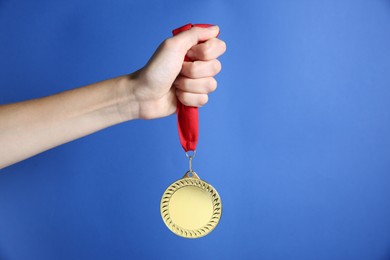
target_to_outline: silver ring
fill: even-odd
[[[196,154],[196,150],[192,150],[194,151],[188,151],[185,153],[187,158],[194,158]],[[192,155],[189,154],[189,152],[192,152]]]

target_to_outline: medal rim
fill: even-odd
[[[174,182],[170,184],[164,192],[160,204],[160,210],[161,216],[166,226],[175,234],[181,237],[188,238],[199,238],[204,236],[208,234],[215,229],[219,222],[221,218],[222,214],[222,204],[221,199],[216,189],[212,185],[201,179],[193,171],[193,176],[197,177],[188,177],[188,171],[183,178],[179,179]],[[194,186],[199,188],[204,191],[206,191],[211,198],[212,202],[213,209],[212,216],[206,225],[200,228],[192,230],[193,229],[185,229],[174,223],[170,217],[169,210],[169,204],[170,200],[174,193],[180,189],[187,187],[188,186]]]

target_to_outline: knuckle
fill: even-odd
[[[227,47],[226,42],[225,42],[221,40],[221,47],[223,52],[221,53],[225,53],[227,49]]]
[[[169,38],[165,40],[164,40],[161,45],[164,49],[165,48],[169,49],[174,47],[175,45],[175,39],[173,38]]]
[[[215,91],[217,87],[217,82],[215,78],[210,78],[208,84],[208,91],[211,92]]]
[[[204,105],[208,102],[208,95],[206,94],[201,94],[203,95],[199,95],[198,100],[198,106],[200,107]]]
[[[222,65],[220,61],[216,60],[215,60],[212,65],[213,72],[216,74],[220,72],[222,68]]]
[[[160,48],[165,49],[163,50],[168,50],[176,52],[182,52],[183,46],[183,42],[178,39],[179,38],[172,37],[171,38],[165,39],[160,46]]]
[[[205,45],[202,45],[202,57],[200,57],[204,60],[210,59],[211,56],[212,58],[212,47],[210,42],[208,41],[203,44]]]

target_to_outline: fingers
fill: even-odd
[[[218,60],[214,59],[209,61],[204,61],[184,62],[182,68],[180,75],[177,78],[174,83],[174,85],[176,88],[176,95],[180,102],[187,106],[200,107],[207,103],[208,99],[208,93],[213,92],[217,86],[217,82],[213,77],[220,72],[221,68],[221,64]]]
[[[187,52],[187,57],[191,60],[199,60],[206,61],[216,59],[226,51],[226,46],[225,42],[217,38],[212,38],[212,39],[194,46]]]
[[[212,77],[219,73],[220,72],[222,67],[220,62],[217,60],[211,60],[209,61],[200,61],[188,62],[184,62],[180,73],[181,75],[186,77],[195,79],[197,78]]]
[[[207,103],[208,99],[208,94],[214,91],[217,87],[217,82],[213,77],[221,71],[221,63],[216,59],[226,51],[226,45],[224,41],[216,38],[219,32],[219,27],[213,26],[214,27],[204,28],[194,27],[187,31],[181,33],[174,37],[170,38],[166,44],[172,48],[175,48],[175,53],[185,56],[186,55],[193,62],[184,62],[179,75],[173,84],[176,89],[176,96],[181,103],[187,106],[200,107]]]
[[[206,104],[208,100],[208,95],[206,94],[198,94],[187,92],[182,91],[178,89],[176,89],[176,95],[180,102],[185,105],[188,106],[196,107],[200,107]]]
[[[196,94],[207,94],[212,92],[216,90],[217,86],[217,81],[212,77],[202,78],[198,79],[194,79],[183,77],[179,77],[174,81],[174,86],[178,89],[185,92],[188,92]]]
[[[183,105],[198,107],[202,106],[207,103],[208,99],[208,93],[214,92],[217,87],[217,81],[212,77],[193,79],[180,76],[175,80],[174,85],[176,88],[176,95],[180,101]]]

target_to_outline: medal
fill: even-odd
[[[182,178],[172,183],[164,192],[161,200],[160,209],[162,218],[167,227],[174,233],[179,236],[187,238],[198,238],[208,234],[218,225],[222,212],[222,206],[220,196],[214,187],[199,178],[192,168],[192,162],[196,154],[196,147],[198,139],[198,108],[185,106],[178,100],[177,103],[177,109],[178,127],[180,142],[189,160],[189,169]],[[183,31],[188,30],[194,26],[207,27],[211,25],[203,24],[196,25],[188,24],[184,26],[174,30],[173,33],[175,35]],[[184,61],[190,61],[186,56]]]
[[[190,164],[190,170],[180,179],[171,184],[165,191],[162,197],[160,209],[163,220],[167,227],[175,234],[187,238],[198,238],[206,235],[212,231],[217,225],[221,217],[222,209],[221,200],[217,191],[208,183],[200,179],[198,175],[193,171],[191,166],[193,156],[189,156]]]

